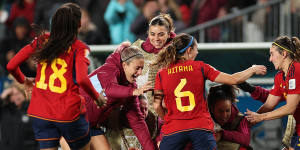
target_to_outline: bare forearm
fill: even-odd
[[[289,115],[294,113],[295,109],[291,108],[286,105],[283,106],[271,112],[265,113],[260,115],[263,115],[263,120],[271,120],[280,118],[284,116]]]
[[[232,74],[232,77],[235,78],[237,83],[241,83],[248,79],[249,78],[254,74],[254,71],[252,67],[249,68],[243,71]]]
[[[260,114],[269,112],[273,110],[275,108],[271,108],[267,106],[265,104],[261,106],[257,112],[258,113]]]

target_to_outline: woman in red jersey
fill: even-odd
[[[238,86],[239,88],[246,92],[250,92],[249,93],[254,100],[257,100],[263,102],[261,103],[265,103],[267,99],[270,92],[270,90],[268,89],[263,88],[259,86],[254,86],[248,83],[249,82],[244,82],[240,84],[238,84]],[[288,121],[287,119],[286,127],[284,135],[282,139],[282,143],[284,147],[282,150],[288,150],[291,145],[291,140],[293,135],[295,131],[295,128],[296,122],[293,116],[294,115],[288,115]],[[280,102],[283,101],[285,101],[285,98],[283,97],[282,96]]]
[[[35,133],[35,137],[39,142],[41,149],[45,149],[54,150],[58,148],[59,143],[59,139],[62,135],[66,140],[72,149],[89,149],[90,142],[89,130],[89,126],[85,116],[86,109],[85,108],[84,100],[79,94],[79,86],[83,89],[94,99],[101,103],[105,102],[104,97],[99,94],[93,87],[88,77],[88,73],[87,69],[89,62],[86,56],[89,52],[89,47],[77,39],[78,28],[80,27],[81,11],[78,5],[71,3],[66,3],[56,10],[51,22],[51,30],[50,34],[41,34],[30,44],[21,49],[10,61],[7,66],[8,71],[16,78],[18,82],[23,83],[27,86],[33,86],[30,105],[28,111],[28,115],[33,117],[33,128]],[[33,57],[37,62],[37,75],[35,79],[28,78],[20,71],[19,66],[22,62],[26,61],[29,57]]]
[[[246,118],[239,111],[235,103],[237,101],[236,98],[235,88],[231,85],[225,84],[221,84],[223,85],[219,85],[211,87],[207,98],[209,110],[213,119],[216,124],[215,126],[220,127],[215,130],[215,134],[217,143],[217,150],[249,150],[253,149],[249,145],[251,136],[250,131],[250,127]]]
[[[207,149],[211,150],[216,148],[216,143],[213,134],[213,122],[209,113],[204,93],[205,80],[208,79],[215,82],[230,84],[236,84],[244,81],[255,74],[266,74],[266,67],[259,65],[255,65],[241,72],[230,75],[219,71],[201,61],[194,61],[198,53],[196,40],[191,36],[187,34],[182,34],[175,37],[169,46],[159,53],[158,58],[154,64],[163,67],[158,73],[156,77],[154,100],[154,108],[160,117],[164,118],[165,122],[162,128],[164,135],[160,145],[161,150],[178,150],[183,149],[187,142],[192,142],[193,148],[197,150]],[[165,101],[166,109],[162,107],[162,101]]]
[[[281,36],[276,39],[273,43],[270,49],[270,56],[269,60],[274,64],[275,69],[280,71],[275,75],[274,82],[274,86],[271,90],[268,97],[266,101],[260,108],[256,113],[249,110],[245,113],[249,116],[246,116],[249,121],[253,123],[280,118],[287,115],[293,114],[296,121],[296,133],[292,138],[291,145],[292,149],[300,149],[299,134],[300,136],[300,109],[298,105],[300,98],[300,86],[299,82],[300,78],[300,42],[298,38],[294,37],[290,38],[286,36]],[[282,98],[286,99],[286,104],[278,109],[273,110]]]

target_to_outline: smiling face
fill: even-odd
[[[213,109],[213,114],[215,119],[216,119],[215,121],[222,126],[223,125],[225,125],[228,121],[231,115],[231,105],[232,105],[230,100],[220,100],[216,102],[215,105]]]
[[[163,47],[167,41],[167,40],[170,36],[170,34],[165,26],[155,25],[153,25],[149,27],[148,36],[149,39],[151,44],[156,48],[159,49]]]
[[[131,60],[128,64],[125,62],[122,63],[123,68],[126,76],[127,81],[131,83],[132,83],[136,82],[136,78],[140,75],[142,74],[142,72],[144,65],[144,58],[131,58],[134,60]]]
[[[284,58],[285,57],[281,54],[279,52],[276,48],[277,47],[273,46],[270,48],[270,56],[269,61],[272,62],[276,70],[282,70],[282,65]]]

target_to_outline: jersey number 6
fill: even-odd
[[[62,93],[66,91],[67,87],[67,85],[65,77],[63,76],[66,71],[67,63],[62,59],[58,58],[54,60],[53,60],[51,64],[51,68],[53,71],[49,78],[49,87],[50,91],[57,93]],[[41,73],[40,80],[37,82],[36,87],[42,89],[46,90],[48,85],[45,82],[46,77],[45,72],[47,65],[47,63],[45,62],[41,62],[42,67],[41,69]],[[57,78],[58,78],[61,84],[59,85],[61,86],[55,86],[54,83]],[[56,65],[57,64],[61,65],[61,67],[59,70]]]
[[[182,78],[180,82],[174,91],[174,93],[176,97],[176,105],[178,110],[182,112],[189,111],[193,110],[195,106],[195,99],[194,94],[190,91],[181,91],[186,84],[187,82],[186,78],[183,79]],[[184,97],[188,97],[189,99],[189,103],[191,103],[187,106],[182,106],[182,103],[181,98]]]

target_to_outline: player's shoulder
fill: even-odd
[[[186,63],[189,65],[191,65],[196,68],[200,68],[205,66],[205,63],[202,61],[197,61],[191,60]]]
[[[279,80],[279,79],[283,78],[284,74],[284,72],[282,71],[278,71],[275,75],[274,81],[275,80]]]
[[[78,50],[83,50],[87,49],[90,50],[89,46],[84,42],[80,40],[77,39],[73,44],[74,48]]]

